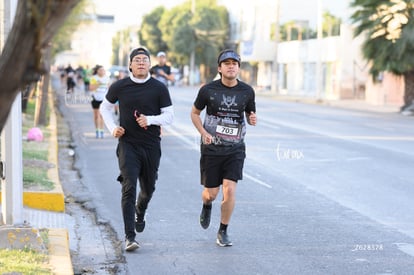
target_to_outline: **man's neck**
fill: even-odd
[[[144,77],[145,76],[136,76],[136,77],[132,75],[130,75],[130,78],[133,82],[138,83],[143,83],[150,79],[150,75],[148,72],[148,75]]]
[[[237,85],[238,83],[237,79],[236,78],[234,79],[222,78],[221,80],[222,84],[228,87],[233,87]]]

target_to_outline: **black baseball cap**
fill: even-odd
[[[227,59],[232,59],[238,62],[240,67],[240,65],[241,59],[239,54],[237,54],[234,50],[228,49],[221,51],[218,57],[218,65],[220,65],[220,63]]]
[[[150,54],[148,50],[142,47],[140,47],[135,49],[131,52],[130,57],[130,61],[132,61],[133,57],[137,56],[135,55],[143,54],[147,56],[149,58],[150,58]]]

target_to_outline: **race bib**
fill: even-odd
[[[215,136],[222,140],[223,141],[231,142],[232,143],[236,143],[240,141],[241,131],[241,125],[227,124],[218,124],[216,127],[216,131]]]
[[[236,126],[232,126],[218,125],[217,124],[216,133],[220,135],[233,136],[238,136],[239,130],[240,129]]]

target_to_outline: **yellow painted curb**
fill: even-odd
[[[65,206],[64,197],[63,193],[43,192],[23,192],[23,204],[28,207],[36,209],[52,211],[59,212],[65,212]]]
[[[69,238],[68,233],[66,229],[49,229],[48,233],[48,237],[49,243],[48,242],[49,259],[49,263],[52,269],[52,273],[58,275],[73,275],[74,273],[70,255],[69,242]]]
[[[23,205],[32,208],[41,210],[45,210],[59,212],[65,212],[65,206],[64,197],[63,193],[45,192],[23,192]],[[1,202],[1,191],[0,193],[0,204]]]

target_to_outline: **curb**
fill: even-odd
[[[49,229],[48,237],[49,239],[48,249],[49,253],[49,264],[51,265],[53,274],[60,275],[73,275],[74,273],[69,250],[69,240],[68,231],[65,229]]]

